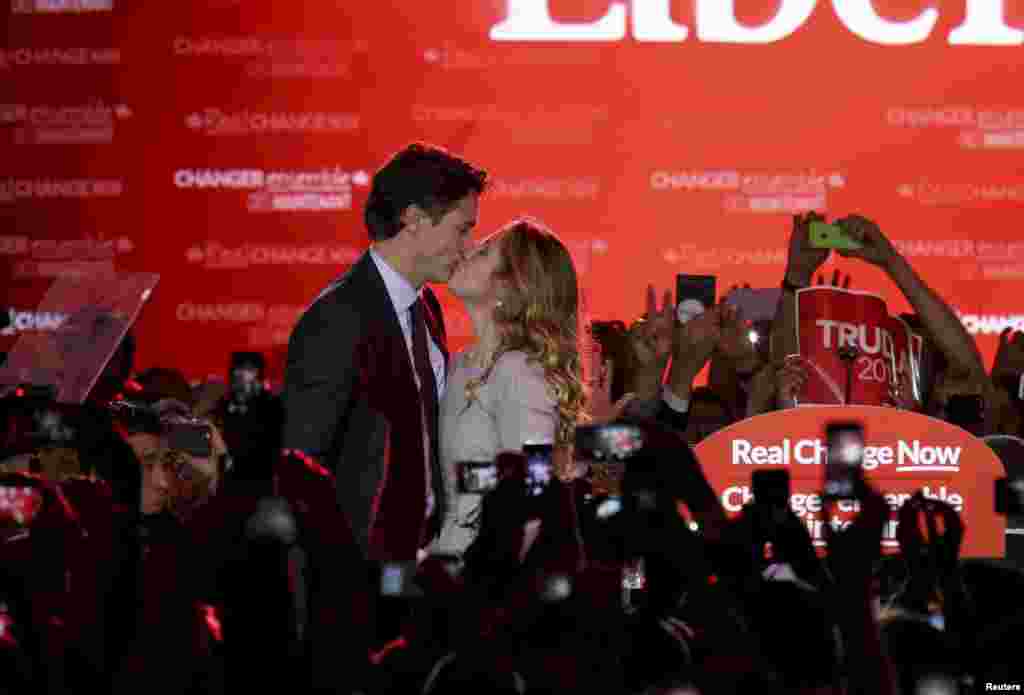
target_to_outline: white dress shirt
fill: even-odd
[[[370,256],[382,277],[399,321],[405,339],[413,370],[414,377],[419,387],[419,378],[415,366],[412,341],[411,307],[420,296],[420,292],[415,288],[399,273],[390,266],[381,256],[371,249]],[[443,398],[446,384],[446,373],[444,356],[428,331],[428,351],[436,382],[438,403]]]
[[[384,282],[401,327],[406,344],[414,379],[418,389],[422,388],[416,367],[412,339],[412,331],[411,308],[419,297],[421,293],[409,283],[407,279],[390,266],[381,256],[371,249],[370,256]],[[433,337],[427,329],[427,343],[430,361],[434,374],[439,405],[444,394],[446,385],[446,373],[444,357],[439,347],[434,342]],[[426,464],[427,502],[426,514],[428,518],[432,513],[436,503],[431,482],[432,473],[429,462],[431,448],[430,435],[424,422],[425,451],[427,455]]]

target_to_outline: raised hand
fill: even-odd
[[[777,370],[775,383],[777,404],[779,408],[789,408],[798,405],[800,396],[807,381],[807,371],[803,358],[797,355],[790,355],[785,360],[782,367]]]
[[[750,339],[750,324],[743,319],[742,311],[737,307],[723,303],[720,307],[721,322],[720,337],[716,347],[719,354],[724,357],[731,363],[734,370],[741,374],[749,374],[756,370],[759,365],[760,359],[755,346]]]
[[[841,256],[846,257],[858,258],[884,269],[889,267],[894,259],[899,257],[899,253],[883,233],[875,222],[860,215],[851,215],[833,222],[838,226],[849,236],[861,243],[862,249],[836,250]]]
[[[844,278],[839,269],[835,269],[830,285],[834,287],[845,289],[849,289],[851,282],[851,276],[847,273]],[[826,284],[824,275],[818,275],[817,286],[822,286]]]
[[[833,528],[826,518],[823,528],[829,551],[828,556],[834,578],[838,584],[865,595],[870,591],[874,564],[880,556],[882,532],[889,515],[889,507],[884,498],[866,482],[860,469],[855,469],[855,493],[860,506],[860,513],[847,529],[840,531]],[[825,506],[826,514],[834,501],[827,498]]]
[[[786,274],[786,279],[795,285],[809,285],[814,274],[828,259],[830,253],[829,249],[817,249],[810,246],[809,231],[809,226],[812,221],[825,221],[822,216],[814,212],[810,212],[803,216],[799,215],[794,216],[792,230],[789,245]]]
[[[898,516],[899,522],[897,534],[902,553],[911,565],[926,556],[933,568],[944,575],[956,569],[958,563],[964,528],[959,516],[949,504],[940,500],[925,498],[922,492],[918,491],[901,507]]]
[[[1024,332],[1020,331],[1014,332],[1013,328],[1007,328],[999,335],[999,344],[993,365],[991,375],[993,380],[1009,378],[1019,378],[1024,371]]]
[[[653,369],[657,363],[663,368],[671,352],[675,314],[671,299],[671,293],[668,289],[663,293],[662,308],[658,311],[655,288],[649,284],[646,295],[646,309],[643,319],[636,322],[629,329],[628,338],[633,357],[640,369]]]

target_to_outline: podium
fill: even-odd
[[[858,511],[855,501],[841,501],[834,516],[825,520],[821,504],[826,455],[825,428],[832,421],[859,422],[865,429],[864,469],[866,480],[885,497],[892,511],[883,533],[883,553],[898,553],[896,512],[905,500],[921,489],[927,496],[947,502],[959,513],[965,528],[961,558],[1005,558],[1007,518],[995,513],[995,480],[1006,475],[1002,462],[984,441],[949,423],[915,413],[892,408],[863,406],[806,406],[752,417],[717,432],[697,445],[695,452],[707,478],[728,513],[737,514],[752,499],[751,474],[756,470],[782,469],[789,471],[791,482],[790,508],[806,523],[816,546],[825,547],[824,523],[837,526],[853,519]]]

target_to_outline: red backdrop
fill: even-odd
[[[633,5],[607,0],[462,0],[287,3],[253,0],[162,3],[121,0],[5,0],[6,42],[0,57],[0,277],[17,319],[0,350],[24,331],[49,325],[31,312],[54,276],[115,271],[157,272],[163,279],[136,327],[139,366],[180,366],[192,379],[223,373],[231,350],[253,349],[272,354],[277,368],[296,314],[368,244],[360,218],[369,175],[391,153],[416,138],[447,146],[488,168],[495,185],[482,206],[480,235],[523,212],[543,219],[573,247],[594,317],[628,319],[641,311],[646,283],[672,288],[676,272],[718,275],[719,290],[739,282],[775,287],[780,279],[792,212],[814,206],[836,216],[856,211],[874,217],[936,289],[952,302],[990,360],[999,329],[1023,316],[1024,238],[1018,229],[1023,195],[1024,104],[1019,87],[1024,48],[1010,28],[1003,45],[957,45],[948,36],[965,21],[969,0],[878,0],[845,4],[872,7],[885,22],[911,21],[928,8],[939,11],[931,33],[909,45],[887,45],[858,36],[827,0],[725,1],[745,28],[772,23],[782,8],[814,6],[807,19],[783,36],[761,45],[704,40],[696,2],[645,0],[648,13],[665,6],[674,25],[690,29],[683,42],[638,39]],[[547,8],[553,21],[581,24],[623,16],[623,39],[597,41],[496,41],[491,28],[526,6]],[[894,313],[907,307],[892,285],[873,269],[842,260],[857,288],[882,293]],[[970,0],[973,12],[1001,17],[1008,27],[1024,27],[1024,0]],[[468,341],[469,324],[445,294],[454,343]]]

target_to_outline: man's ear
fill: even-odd
[[[403,231],[410,230],[414,235],[418,232],[420,227],[430,219],[424,210],[417,205],[408,205],[401,214],[400,219]]]

